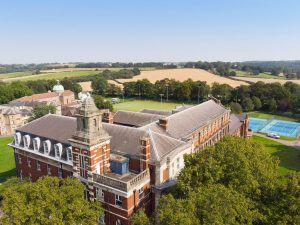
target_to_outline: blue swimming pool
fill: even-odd
[[[270,120],[254,118],[251,117],[249,126],[254,132],[271,133],[276,133],[277,135],[289,137],[297,138],[299,134],[300,130],[300,123],[286,121],[278,120]]]

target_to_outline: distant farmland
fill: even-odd
[[[235,77],[239,80],[241,80],[255,83],[256,82],[261,81],[265,83],[272,83],[279,82],[277,83],[283,84],[289,81],[292,82],[299,84],[300,84],[300,80],[286,80],[280,79],[268,78],[264,78],[248,77]],[[235,78],[234,76],[233,78]]]
[[[154,83],[158,80],[161,80],[166,78],[173,79],[180,81],[182,81],[186,80],[190,78],[195,81],[205,81],[210,85],[211,85],[215,82],[221,83],[222,84],[224,83],[229,85],[233,87],[236,87],[243,84],[246,85],[248,84],[245,82],[230,79],[216,75],[204,70],[200,69],[167,69],[163,70],[142,71],[140,75],[134,76],[133,78],[129,79],[117,79],[118,81],[122,83],[144,79],[148,79],[150,82]]]

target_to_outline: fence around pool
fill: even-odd
[[[272,119],[273,120],[262,119],[251,117],[249,126],[252,130],[253,132],[270,133],[274,133],[281,136],[296,138],[298,137],[300,130],[300,123],[287,121],[280,120],[276,120]]]

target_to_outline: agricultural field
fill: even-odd
[[[12,140],[12,137],[0,137],[0,191],[1,189],[1,183],[5,181],[8,177],[15,176],[16,172],[15,167],[14,155],[13,150],[11,147],[7,146]]]
[[[245,82],[230,79],[216,75],[204,70],[200,69],[192,69],[185,68],[181,69],[172,69],[158,70],[146,71],[142,71],[141,74],[136,76],[131,79],[118,79],[118,81],[122,83],[126,82],[135,81],[143,79],[147,79],[154,84],[157,80],[161,80],[166,78],[173,79],[180,81],[182,81],[186,80],[190,78],[195,81],[199,80],[201,81],[205,81],[210,85],[211,85],[215,82],[228,84],[229,85],[233,87],[236,87],[242,84],[247,85],[247,83]]]
[[[21,72],[19,73],[24,73],[19,75],[18,73],[8,74],[0,74],[0,81],[9,82],[19,80],[25,81],[32,80],[41,80],[54,79],[58,79],[60,80],[66,77],[78,77],[97,74],[102,71],[71,71],[69,72],[65,72],[47,73],[43,73],[35,75],[32,75],[31,72]]]
[[[169,111],[173,109],[177,106],[178,106],[182,105],[180,103],[172,102],[167,102],[163,101],[162,104],[160,101],[144,100],[138,100],[126,101],[123,103],[121,98],[121,103],[118,103],[113,105],[114,111],[122,110],[135,111],[139,111],[143,109],[147,109],[164,110]]]
[[[299,164],[300,156],[300,150],[290,147],[269,139],[257,136],[253,136],[252,138],[253,140],[262,144],[268,152],[274,156],[278,157],[280,161],[279,167],[279,171],[278,171],[280,175],[286,174],[287,172],[296,171],[300,171],[300,162]]]
[[[237,77],[244,77],[259,78],[275,79],[285,80],[285,77],[281,76],[278,76],[272,75],[268,73],[261,73],[257,75],[252,75],[249,73],[245,71],[235,70],[234,69],[235,73],[236,71]]]
[[[269,78],[265,78],[249,77],[232,77],[233,79],[237,79],[241,81],[246,81],[255,83],[259,81],[261,81],[265,83],[271,83],[280,82],[278,83],[283,84],[289,81],[299,84],[300,84],[300,80],[289,80]]]

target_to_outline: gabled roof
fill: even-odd
[[[194,132],[194,131],[207,124],[212,120],[220,116],[229,111],[223,106],[219,104],[212,100],[210,100],[195,106],[187,108],[184,110],[171,115],[166,117],[167,121],[167,131],[165,131],[159,126],[157,122],[152,123],[143,127],[139,128],[145,130],[150,129],[157,132],[170,136],[177,139],[181,139],[187,137]]]
[[[113,118],[113,122],[117,124],[120,124],[130,126],[139,127],[150,123],[158,120],[164,116],[158,115],[153,114],[136,112],[128,111],[121,111],[123,110],[116,112]]]
[[[103,123],[103,128],[108,132],[111,137],[110,146],[113,151],[127,154],[137,156],[139,157],[141,151],[141,147],[140,140],[143,138],[150,138],[150,160],[155,161],[160,161],[163,156],[164,156],[179,146],[185,144],[185,142],[180,141],[170,137],[154,132],[150,130],[145,131],[140,129],[113,124]]]
[[[234,134],[237,129],[242,125],[242,121],[246,120],[247,114],[231,114],[230,117],[229,130],[229,134]]]
[[[172,114],[170,111],[158,110],[146,109],[144,109],[138,112],[142,113],[155,114],[155,115],[168,116]]]

